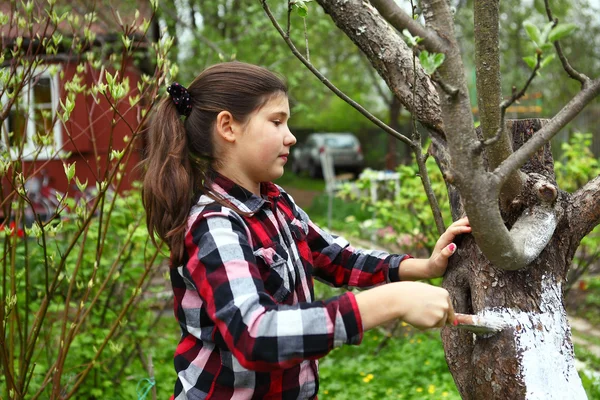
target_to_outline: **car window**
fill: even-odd
[[[330,148],[351,148],[355,146],[355,142],[353,138],[352,137],[344,136],[340,136],[338,137],[329,137],[325,139],[325,145]]]

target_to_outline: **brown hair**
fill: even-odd
[[[274,94],[281,93],[287,94],[287,88],[283,80],[265,68],[240,62],[228,62],[212,66],[203,71],[188,87],[192,106],[191,111],[185,120],[179,115],[172,98],[168,96],[161,100],[151,122],[145,160],[142,196],[147,218],[147,226],[153,240],[155,233],[169,245],[174,266],[182,261],[184,253],[184,236],[189,211],[202,192],[222,204],[223,200],[207,191],[212,173],[219,160],[215,158],[213,143],[213,131],[216,118],[221,111],[229,111],[238,122],[245,123],[252,112],[261,108]]]

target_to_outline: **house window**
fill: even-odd
[[[46,70],[39,70],[31,74],[31,78],[21,91],[18,99],[13,105],[5,122],[2,138],[2,147],[9,148],[12,157],[16,157],[19,153],[19,147],[23,148],[21,158],[26,159],[47,159],[55,157],[62,145],[62,133],[61,124],[56,117],[59,101],[58,73],[51,74]],[[8,100],[3,98],[3,103]]]

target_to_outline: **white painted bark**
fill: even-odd
[[[527,312],[499,308],[485,310],[480,314],[485,319],[491,318],[504,320],[510,329],[514,329],[514,343],[520,362],[519,376],[525,386],[527,400],[571,400],[588,399],[576,369],[573,347],[571,340],[571,333],[566,314],[561,298],[561,285],[552,278],[545,276],[541,284],[542,298],[539,313]]]

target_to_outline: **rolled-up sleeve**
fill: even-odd
[[[329,300],[288,305],[277,304],[265,289],[251,245],[248,241],[249,233],[245,224],[237,214],[224,210],[201,215],[197,218],[186,236],[186,249],[189,261],[185,266],[186,274],[195,286],[208,314],[227,346],[243,367],[251,370],[266,371],[289,367],[307,359],[321,358],[335,347],[345,344],[358,344],[362,339],[363,330],[359,311],[353,294],[349,292]]]

